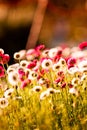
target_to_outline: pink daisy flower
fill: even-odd
[[[22,89],[23,89],[32,81],[27,79],[23,81],[20,87]]]
[[[61,88],[65,88],[66,87],[66,83],[63,83],[61,86]]]
[[[0,65],[0,78],[5,76],[5,74],[3,66]]]
[[[67,62],[69,65],[74,65],[76,63],[76,59],[74,58],[69,58]]]
[[[68,69],[72,67],[74,67],[74,66],[76,63],[76,59],[74,58],[69,58],[67,62],[68,66]]]
[[[35,59],[34,61],[30,62],[27,67],[29,69],[31,69],[35,67],[37,63],[37,61]]]
[[[79,44],[79,48],[82,50],[86,48],[87,46],[87,41],[83,42]]]
[[[58,84],[61,80],[61,78],[57,78],[54,82],[54,83]]]
[[[0,63],[3,64],[3,62],[4,54],[0,53]]]
[[[9,62],[10,58],[10,57],[8,54],[4,54],[3,57],[3,64],[7,64]]]
[[[45,45],[42,44],[42,45],[37,46],[35,49],[38,51],[44,50],[45,49]]]

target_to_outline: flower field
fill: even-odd
[[[40,45],[33,49],[25,50],[20,50],[19,52],[15,52],[13,56],[14,60],[13,64],[9,65],[10,58],[9,54],[5,54],[4,50],[0,47],[0,130],[86,130],[87,128],[87,51],[86,46],[87,48],[87,41],[79,44],[80,45],[72,48],[65,46],[59,46],[52,48],[47,48],[43,45]]]

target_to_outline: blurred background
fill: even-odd
[[[78,44],[80,43],[78,42],[86,41],[87,39],[87,23],[86,25],[87,19],[87,0],[0,0],[0,48],[2,48],[6,51],[4,52],[7,53],[12,56],[14,52],[18,51],[22,49],[27,49],[35,47],[37,45],[42,43],[46,45],[46,47],[54,47],[61,44],[67,44],[70,46],[74,46]]]

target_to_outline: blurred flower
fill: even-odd
[[[28,76],[28,79],[33,80],[37,79],[38,74],[36,73],[38,72],[32,71],[31,70]]]
[[[49,96],[49,92],[47,91],[45,91],[41,93],[40,96],[40,100],[44,100],[45,98]]]
[[[60,58],[59,60],[59,64],[63,65],[61,66],[66,66],[66,60],[64,58]]]
[[[4,54],[3,59],[3,64],[8,64],[8,63],[10,60],[10,56],[8,54]]]
[[[21,60],[21,54],[19,52],[15,52],[14,55],[14,59],[17,60]]]
[[[43,69],[50,70],[48,69],[52,68],[52,64],[53,64],[51,59],[45,59],[47,58],[43,59],[41,65]]]
[[[74,74],[80,72],[79,68],[75,66],[74,67],[68,68],[68,72],[71,74]]]
[[[0,65],[0,78],[5,76],[5,72],[3,66]]]
[[[1,47],[0,49],[0,53],[3,54],[4,54],[4,51]]]
[[[80,79],[78,78],[73,78],[71,82],[73,86],[78,86],[80,82]]]
[[[46,79],[44,79],[43,77],[38,79],[38,83],[41,85],[46,84]]]
[[[37,59],[40,54],[34,49],[29,49],[28,51],[27,49],[26,55],[26,59],[29,61],[31,61],[35,59],[36,57]]]
[[[73,94],[78,95],[78,92],[76,88],[73,87],[69,89],[69,93]]]
[[[20,66],[25,68],[26,67],[28,66],[29,62],[26,60],[21,60],[20,62]]]
[[[54,71],[57,72],[60,70],[61,70],[61,64],[60,66],[59,62],[56,63],[52,65],[54,66],[52,66]]]
[[[7,99],[5,98],[0,98],[0,108],[4,108],[8,106],[8,104],[9,104]]]
[[[84,67],[85,68],[87,68],[87,60],[82,60],[82,61],[78,63],[78,66],[80,69]]]
[[[42,90],[42,87],[40,86],[36,86],[31,89],[35,92],[38,92]]]
[[[21,60],[26,59],[26,50],[20,50],[19,52],[21,56]]]
[[[87,46],[87,42],[83,42],[79,44],[79,48],[82,50],[86,48]]]
[[[41,51],[45,49],[45,45],[39,45],[35,48],[36,50],[37,51]]]
[[[7,89],[4,93],[4,97],[6,98],[10,98],[13,92],[14,92],[14,88],[11,88]]]
[[[66,83],[63,83],[61,86],[61,88],[65,88],[66,87]]]
[[[87,75],[82,75],[81,80],[82,82],[86,82],[87,80]]]
[[[75,65],[76,61],[76,59],[74,58],[69,58],[67,62],[67,64],[72,66]]]
[[[19,85],[18,84],[18,74],[15,72],[11,72],[13,73],[9,73],[8,76],[8,82],[13,86]]]
[[[48,88],[47,91],[49,94],[54,94],[55,93],[55,89],[51,88]]]
[[[57,54],[58,53],[58,49],[56,48],[51,48],[48,53],[48,55],[50,58],[54,58]]]
[[[35,60],[33,61],[31,61],[27,66],[28,69],[31,69],[35,67],[37,63],[37,61]]]
[[[41,57],[45,57],[43,58],[48,57],[49,51],[49,49],[46,49],[42,51],[41,56]]]
[[[28,87],[28,85],[31,81],[27,79],[22,82],[21,83],[20,88],[24,89],[27,85]]]

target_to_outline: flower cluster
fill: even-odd
[[[65,129],[74,130],[86,130],[87,126],[87,50],[81,48],[83,43],[78,46],[70,48],[71,47],[67,47],[57,46],[58,47],[48,49],[44,45],[40,45],[33,49],[25,50],[20,50],[19,52],[15,52],[13,56],[14,58],[14,64],[8,65],[10,57],[9,55],[5,54],[3,49],[0,49],[0,118],[0,130],[4,129],[13,130],[17,129],[18,130],[43,130],[47,129],[52,130],[67,130]]]

